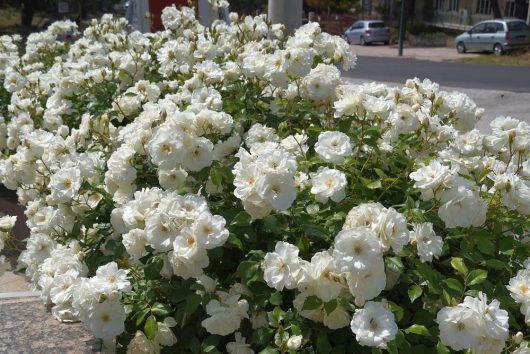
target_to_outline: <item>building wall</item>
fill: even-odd
[[[491,9],[491,5],[487,6],[487,0],[416,0],[415,17],[428,23],[440,27],[458,29],[469,29],[471,26],[480,21],[494,18]],[[425,5],[427,1],[433,3],[432,14],[425,14]],[[504,16],[506,7],[506,3],[511,0],[499,0],[499,6]]]

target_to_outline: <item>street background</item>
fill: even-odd
[[[455,61],[462,58],[477,57],[481,54],[458,54],[454,48],[442,47],[404,47],[403,57],[397,57],[397,46],[390,46],[376,45],[367,46],[351,45],[352,51],[358,56],[357,67],[353,70],[344,74],[351,82],[358,83],[375,81],[388,84],[392,86],[403,86],[407,79],[417,77],[422,80],[427,78],[438,83],[441,89],[448,91],[459,91],[466,94],[485,110],[484,118],[476,125],[481,132],[486,133],[490,131],[489,124],[493,119],[499,116],[510,116],[530,123],[530,68],[526,67],[460,63]]]

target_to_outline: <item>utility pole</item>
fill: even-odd
[[[301,26],[302,22],[302,10],[303,0],[268,0],[268,16],[269,20],[273,23],[279,23],[284,24],[288,33],[293,33],[295,29]]]
[[[401,56],[403,55],[403,45],[405,34],[405,28],[406,30],[405,21],[405,4],[406,0],[401,0],[401,12],[400,17],[399,38],[399,48],[398,55]]]

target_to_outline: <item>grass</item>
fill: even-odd
[[[525,51],[521,51],[509,52],[503,55],[499,56],[495,55],[492,53],[483,54],[477,57],[462,58],[457,60],[457,62],[465,63],[480,64],[493,64],[498,65],[521,66],[530,66],[530,49]]]

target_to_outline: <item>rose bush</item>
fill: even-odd
[[[231,23],[215,22],[209,29],[199,24],[191,8],[163,10],[164,32],[142,34],[130,31],[126,21],[105,16],[80,33],[73,22],[57,22],[44,32],[30,35],[21,56],[18,37],[0,36],[0,115],[0,182],[17,192],[20,203],[25,205],[31,235],[19,262],[55,317],[62,321],[83,321],[96,337],[115,344],[119,352],[250,353],[436,352],[467,350],[477,353],[528,352],[526,323],[530,322],[530,248],[527,237],[530,226],[530,126],[507,116],[495,119],[487,136],[473,128],[483,111],[462,93],[442,91],[433,81],[413,79],[400,89],[374,83],[355,85],[342,78],[339,69],[352,70],[357,60],[344,40],[321,32],[317,23],[308,23],[288,37],[281,25],[271,25],[265,18],[230,15]]]

